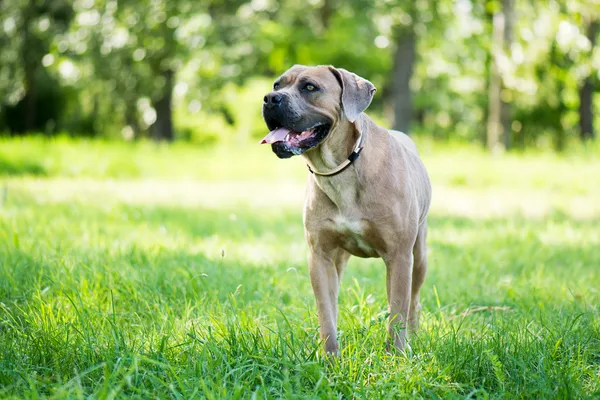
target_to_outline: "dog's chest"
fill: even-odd
[[[340,215],[333,218],[333,229],[337,234],[340,241],[341,247],[353,255],[360,257],[378,257],[378,254],[373,244],[368,235],[368,223],[364,220],[360,218],[351,218]]]

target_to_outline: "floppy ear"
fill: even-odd
[[[342,94],[341,98],[343,111],[346,117],[350,122],[354,122],[358,116],[369,106],[376,90],[375,86],[369,81],[359,76],[344,69],[339,69],[329,66],[330,71],[336,76],[342,88]]]

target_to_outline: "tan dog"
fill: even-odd
[[[279,158],[286,158],[301,154],[309,168],[304,216],[305,233],[310,251],[309,262],[310,277],[317,303],[321,337],[327,353],[337,354],[339,350],[337,338],[337,303],[339,286],[345,266],[350,256],[383,258],[387,269],[387,292],[389,312],[389,334],[398,349],[403,350],[407,339],[406,327],[417,330],[420,312],[419,293],[427,271],[426,237],[427,233],[426,218],[430,203],[431,188],[427,172],[411,139],[403,133],[379,127],[363,112],[369,105],[376,89],[370,82],[348,71],[327,66],[310,67],[295,65],[276,80],[273,91],[264,97],[263,116],[270,132],[260,143],[269,143]]]

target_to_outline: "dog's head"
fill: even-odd
[[[272,92],[264,96],[263,117],[270,132],[260,143],[271,144],[274,152],[279,158],[287,158],[301,154],[325,141],[342,119],[353,122],[369,105],[376,90],[372,83],[348,71],[327,66],[310,67],[295,65],[275,81]]]

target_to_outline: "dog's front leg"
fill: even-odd
[[[412,280],[413,260],[413,252],[409,250],[385,259],[387,270],[387,286],[389,317],[389,324],[388,329],[390,337],[395,347],[400,350],[403,350],[407,339],[406,329],[410,308]]]
[[[339,347],[337,339],[337,306],[339,285],[341,278],[344,266],[348,258],[348,254],[342,254],[341,251],[326,252],[319,250],[311,249],[309,256],[309,268],[310,278],[316,300],[318,311],[318,316],[320,327],[320,336],[327,354],[337,355],[339,351]]]

